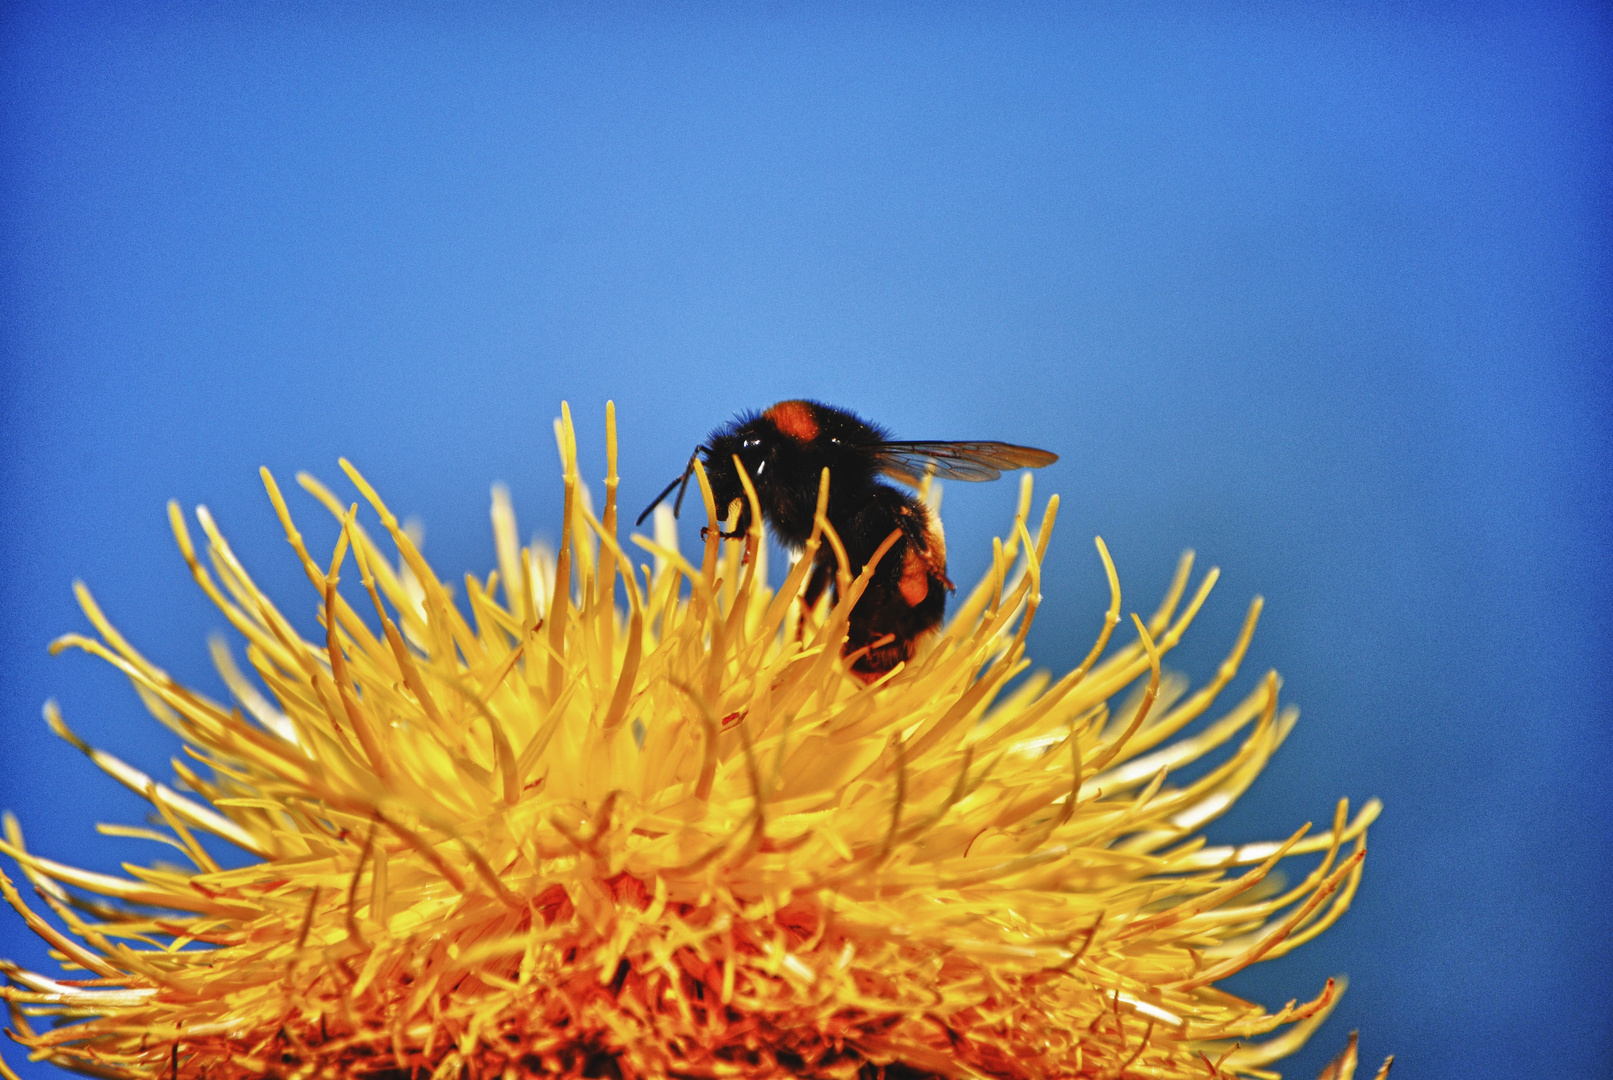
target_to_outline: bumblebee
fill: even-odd
[[[852,672],[871,682],[913,656],[917,641],[940,624],[953,583],[947,577],[944,544],[928,509],[912,493],[881,482],[885,476],[915,487],[927,472],[943,479],[981,481],[998,479],[1003,470],[1046,466],[1058,460],[1053,452],[999,442],[892,441],[887,431],[844,410],[810,400],[788,400],[759,412],[744,413],[712,432],[695,450],[687,466],[638,517],[638,525],[676,488],[674,515],[678,514],[697,459],[702,463],[720,511],[739,503],[738,523],[723,538],[742,537],[751,527],[751,510],[734,459],[738,457],[753,485],[764,521],[782,545],[801,550],[812,532],[822,469],[831,471],[826,518],[843,543],[853,574],[859,573],[893,532],[899,534],[877,565],[869,584],[851,612],[844,654],[853,657]],[[836,582],[836,557],[830,545],[822,546],[801,597],[810,608]]]

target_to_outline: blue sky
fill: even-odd
[[[577,414],[585,474],[603,476],[603,402],[619,408],[624,505],[647,503],[706,431],[737,411],[800,395],[855,408],[909,438],[997,438],[1045,446],[1063,455],[1037,482],[1064,499],[1031,652],[1056,670],[1078,662],[1107,597],[1091,536],[1115,552],[1130,609],[1149,611],[1186,546],[1225,575],[1174,664],[1200,682],[1211,675],[1254,593],[1268,606],[1234,695],[1274,666],[1303,718],[1267,773],[1211,836],[1257,840],[1329,817],[1336,797],[1384,799],[1361,892],[1340,925],[1293,955],[1239,977],[1233,988],[1276,1006],[1348,971],[1347,997],[1288,1075],[1310,1077],[1356,1027],[1365,1053],[1423,1077],[1602,1076],[1613,1049],[1610,991],[1609,574],[1611,22],[1592,5],[1322,6],[815,5],[267,6],[18,4],[0,20],[0,795],[40,851],[108,870],[148,852],[92,833],[95,820],[136,821],[140,805],[45,730],[38,710],[52,696],[83,735],[162,775],[175,748],[116,674],[84,656],[47,657],[51,638],[84,627],[69,586],[82,577],[128,636],[177,676],[216,689],[205,640],[222,622],[189,581],[166,528],[165,500],[208,504],[261,581],[310,627],[314,603],[257,482],[257,466],[337,480],[343,454],[427,529],[427,554],[448,575],[492,566],[486,492],[505,480],[528,529],[554,531],[560,488],[550,422],[564,398]],[[945,499],[952,577],[972,580],[1011,515],[1013,485],[952,485]],[[0,956],[46,962],[16,919],[2,919]]]

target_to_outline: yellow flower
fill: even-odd
[[[64,962],[60,979],[7,966],[14,1027],[36,1057],[113,1078],[657,1076],[1252,1077],[1306,1039],[1342,989],[1332,980],[1312,1000],[1269,1011],[1216,988],[1216,981],[1313,938],[1343,913],[1357,886],[1374,801],[1352,818],[1341,801],[1328,829],[1234,847],[1209,847],[1196,832],[1247,788],[1295,722],[1274,676],[1195,734],[1178,738],[1235,675],[1255,626],[1259,600],[1212,682],[1194,692],[1160,665],[1206,599],[1214,570],[1189,594],[1190,554],[1151,619],[1130,618],[1136,639],[1109,649],[1122,610],[1118,577],[1100,539],[1112,600],[1088,657],[1062,678],[1020,673],[1058,500],[1050,499],[1033,534],[1028,476],[1011,533],[994,546],[992,569],[909,664],[870,686],[847,674],[839,643],[868,571],[842,565],[839,603],[804,612],[795,598],[819,545],[839,543],[823,520],[779,591],[769,590],[761,532],[734,543],[707,538],[697,567],[680,553],[667,515],[639,568],[617,537],[614,409],[607,408],[608,474],[599,518],[578,478],[569,409],[556,425],[565,482],[563,541],[554,555],[521,548],[508,495],[493,492],[499,570],[453,596],[360,473],[342,463],[401,558],[395,566],[358,517],[311,477],[298,478],[342,523],[331,558],[310,554],[271,475],[262,474],[291,544],[322,601],[324,640],[301,640],[199,508],[204,554],[171,504],[173,531],[198,583],[240,633],[265,695],[215,642],[215,658],[238,708],[179,685],[122,638],[81,585],[78,595],[100,638],[62,638],[120,668],[196,764],[175,763],[185,795],[80,742],[48,706],[50,724],[116,779],[148,798],[166,829],[116,829],[176,846],[195,868],[131,867],[124,878],[81,870],[28,851],[13,817],[0,846],[31,878],[54,921],[4,881],[5,896]],[[195,838],[205,832],[251,854],[242,869],[222,869]],[[1278,861],[1321,852],[1320,863],[1289,889],[1276,884]],[[1172,784],[1176,770],[1233,741],[1237,748],[1192,782]]]

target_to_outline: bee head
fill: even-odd
[[[750,517],[749,503],[739,469],[741,465],[764,506],[771,483],[769,472],[776,455],[777,434],[769,434],[762,422],[752,421],[711,437],[701,456],[712,490],[719,518],[726,519],[729,509],[736,499],[741,503],[740,529],[747,527]]]

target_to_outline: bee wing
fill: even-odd
[[[909,441],[882,443],[873,448],[872,455],[879,471],[914,485],[930,470],[938,478],[971,481],[987,481],[999,478],[1003,470],[1046,466],[1058,460],[1058,455],[1043,450],[999,442],[964,442]]]

